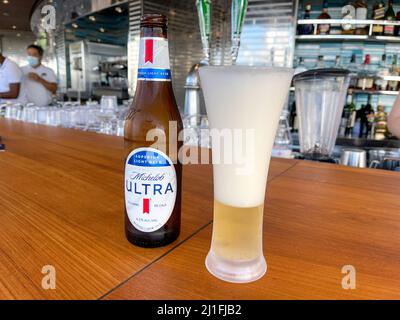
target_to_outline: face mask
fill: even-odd
[[[30,66],[35,67],[39,65],[39,59],[37,57],[29,56],[28,55],[27,61]]]

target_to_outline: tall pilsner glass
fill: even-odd
[[[201,67],[200,73],[210,125],[212,132],[242,132],[242,140],[236,140],[237,133],[232,133],[232,140],[218,138],[218,143],[213,134],[214,194],[215,198],[214,211],[214,224],[212,246],[206,262],[207,268],[214,276],[225,281],[236,283],[245,283],[255,281],[263,277],[268,269],[263,252],[263,224],[264,206],[268,173],[273,145],[283,107],[288,95],[293,74],[292,69],[282,68],[272,68],[229,66],[227,67]],[[220,155],[233,154],[230,161]]]

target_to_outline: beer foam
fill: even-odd
[[[282,110],[287,98],[294,70],[285,68],[236,67],[202,67],[200,71],[201,79],[211,130],[220,132],[226,129],[243,129],[242,137],[246,143],[241,143],[236,139],[227,140],[221,139],[221,149],[213,139],[214,186],[215,199],[227,206],[247,208],[257,207],[264,203],[266,190],[267,179],[272,150]],[[232,154],[233,163],[226,165],[217,163],[216,155],[221,154],[221,150]],[[247,167],[240,159],[234,154],[243,154],[246,158]],[[246,135],[252,138],[245,141]],[[243,148],[246,152],[240,152]],[[232,142],[233,148],[229,147]],[[253,146],[254,152],[250,151]],[[232,137],[237,134],[232,133]]]

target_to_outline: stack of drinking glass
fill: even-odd
[[[125,121],[131,101],[124,101],[123,105],[119,105],[116,96],[104,96],[101,100],[100,104],[95,101],[90,101],[83,105],[77,102],[58,102],[51,106],[39,107],[31,103],[24,105],[7,103],[0,105],[0,114],[9,119],[44,125],[76,129],[78,130],[95,132],[108,135],[124,136],[124,131]],[[183,117],[184,127],[184,141],[186,145],[210,148],[209,128],[207,116],[188,117]]]
[[[104,96],[101,100],[100,104],[96,102],[87,102],[85,106],[75,102],[59,102],[52,106],[39,107],[32,103],[24,105],[7,103],[0,106],[0,108],[5,118],[37,124],[52,126],[56,126],[86,131],[90,131],[110,135],[124,136],[124,130],[125,120],[129,107],[130,101],[124,101],[123,105],[119,105],[116,96]]]

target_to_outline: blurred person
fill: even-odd
[[[16,63],[7,58],[0,52],[0,103],[8,102],[15,103],[24,103],[21,91],[23,77],[23,73]]]
[[[35,45],[30,45],[27,49],[27,59],[28,65],[23,67],[22,71],[24,75],[23,87],[27,101],[41,107],[49,105],[52,101],[52,97],[56,94],[58,87],[57,78],[53,70],[43,65],[42,62],[44,54],[44,51],[42,47]]]
[[[396,101],[394,106],[388,118],[388,125],[390,132],[398,138],[400,139],[400,96],[399,96]]]

